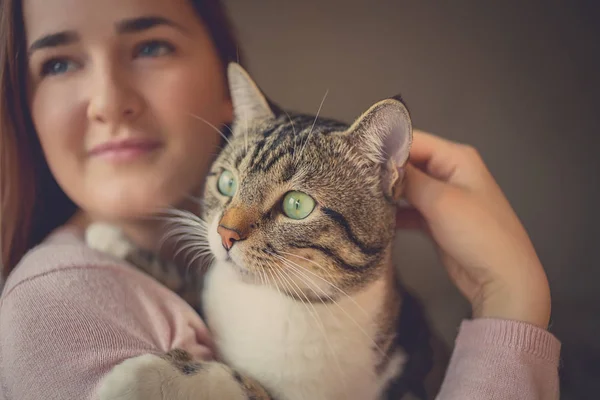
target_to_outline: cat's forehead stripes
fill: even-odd
[[[255,150],[251,159],[248,168],[248,173],[263,172],[268,172],[269,168],[265,167],[265,163],[270,161],[276,156],[273,152],[278,150],[278,147],[282,146],[284,143],[288,143],[292,132],[290,124],[282,124],[279,126],[275,125],[276,127],[268,130],[267,132],[260,141],[256,143]]]
[[[347,290],[358,290],[377,274],[394,234],[393,226],[394,206],[392,201],[397,178],[392,169],[401,166],[407,156],[410,140],[410,120],[404,105],[396,100],[384,100],[372,106],[351,124],[324,117],[271,109],[265,98],[247,76],[234,74],[233,97],[235,119],[230,140],[216,162],[220,169],[232,170],[237,180],[235,195],[226,199],[213,181],[208,187],[207,197],[211,206],[204,209],[208,218],[218,223],[229,208],[258,208],[259,215],[254,216],[255,228],[233,251],[236,261],[254,271],[270,271],[276,267],[292,274],[294,265],[300,265],[318,278],[333,280],[334,284]],[[317,206],[308,218],[296,219],[289,216],[283,199],[288,191],[299,191],[312,198]],[[311,290],[297,278],[305,294]],[[336,297],[329,288],[327,294]],[[237,229],[244,226],[230,226]]]
[[[238,168],[247,157],[249,163],[246,168],[247,173],[267,173],[283,156],[300,156],[299,152],[304,150],[311,135],[316,136],[333,132],[339,132],[347,129],[348,125],[332,119],[320,118],[316,119],[312,116],[296,114],[294,115],[284,115],[279,117],[267,128],[258,134],[259,139],[254,141],[246,153],[246,138],[242,133],[238,137],[235,144],[239,147],[235,157],[234,165]],[[292,166],[288,165],[281,178],[283,182],[288,181],[295,174]],[[238,126],[238,129],[246,129],[243,123]]]

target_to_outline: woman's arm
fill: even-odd
[[[524,322],[495,319],[480,318],[469,321],[464,321],[461,325],[452,356],[443,384],[437,399],[442,400],[528,399],[551,400],[559,400],[559,386],[557,373],[560,349],[560,343],[554,336],[545,330]]]
[[[117,364],[128,358],[148,353],[165,353],[175,346],[184,348],[198,358],[211,357],[202,322],[184,302],[139,273],[116,267],[86,267],[61,269],[23,281],[4,294],[0,306],[0,381],[5,399],[93,399],[101,379]]]
[[[398,210],[397,225],[401,228],[419,228],[429,235],[436,245],[443,263],[452,281],[472,305],[474,320],[463,322],[442,388],[438,399],[557,399],[559,395],[558,376],[559,342],[546,330],[550,314],[550,290],[544,270],[526,231],[477,151],[469,146],[452,142],[424,132],[415,131],[406,178],[405,197],[414,208]]]

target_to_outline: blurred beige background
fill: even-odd
[[[228,5],[239,34],[249,69],[259,84],[274,101],[287,108],[315,113],[326,90],[330,89],[321,114],[349,121],[377,100],[400,92],[411,110],[415,126],[477,147],[530,233],[550,279],[553,296],[553,321],[550,329],[563,341],[562,387],[564,399],[598,398],[600,391],[600,233],[596,208],[600,204],[599,181],[600,90],[600,14],[592,1],[552,2],[481,2],[477,1],[435,2],[379,1],[323,1],[227,0]],[[414,233],[399,233],[395,257],[406,281],[424,297],[436,327],[451,345],[458,325],[469,309],[447,279],[429,242]]]

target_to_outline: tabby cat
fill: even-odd
[[[177,224],[198,239],[198,248],[209,246],[213,261],[203,281],[201,310],[214,337],[220,362],[192,360],[185,351],[177,349],[162,356],[145,355],[127,360],[113,369],[102,383],[101,399],[211,399],[352,400],[398,399],[408,392],[420,399],[430,398],[434,393],[426,393],[424,382],[433,362],[429,330],[418,302],[401,286],[390,258],[395,230],[395,210],[402,191],[404,166],[408,158],[412,135],[410,115],[400,98],[391,98],[378,102],[361,115],[351,126],[326,118],[284,112],[269,102],[247,73],[236,63],[227,67],[235,119],[228,142],[213,165],[205,185],[201,217],[178,211]],[[92,224],[87,240],[90,245],[141,264],[158,264],[150,257],[140,257],[139,251],[115,231]]]

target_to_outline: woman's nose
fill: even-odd
[[[96,72],[93,76],[93,81],[90,85],[91,89],[87,113],[88,119],[102,123],[114,125],[127,121],[135,120],[142,113],[144,106],[143,98],[132,81],[127,75],[126,71],[122,71],[117,67],[111,66],[107,66]]]

